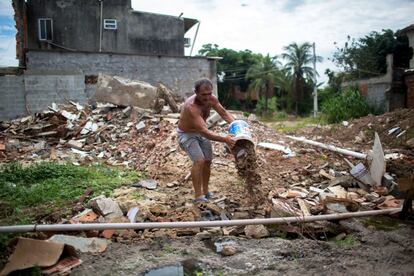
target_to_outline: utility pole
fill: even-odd
[[[314,56],[313,60],[314,78],[314,88],[313,92],[314,100],[314,117],[317,117],[318,113],[318,106],[317,89],[317,83],[316,66],[316,62],[315,45],[315,41],[313,44],[313,56]]]

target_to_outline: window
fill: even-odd
[[[38,21],[38,28],[39,40],[46,41],[52,41],[53,37],[53,24],[52,19],[48,18],[40,18]]]
[[[104,29],[112,30],[116,30],[117,28],[117,20],[115,19],[104,19]]]

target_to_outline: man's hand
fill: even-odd
[[[237,140],[235,138],[234,140],[234,135],[227,135],[225,138],[225,143],[232,149],[235,145]]]

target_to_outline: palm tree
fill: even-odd
[[[317,73],[311,65],[313,61],[312,45],[306,42],[302,44],[292,43],[284,48],[285,52],[281,55],[286,61],[285,67],[290,70],[293,77],[292,90],[294,91],[295,99],[295,110],[296,116],[298,113],[298,106],[299,102],[303,101],[303,92],[305,84],[305,81],[313,81],[316,79]],[[316,55],[316,62],[322,62],[322,57]]]
[[[278,62],[275,57],[270,57],[269,54],[264,57],[258,62],[249,68],[246,74],[246,79],[251,81],[249,88],[250,90],[259,91],[259,96],[264,94],[265,102],[265,113],[268,109],[268,98],[273,95],[274,86],[276,81],[277,81],[279,69],[278,68]]]

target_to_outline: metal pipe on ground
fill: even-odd
[[[134,223],[100,223],[78,224],[66,224],[44,225],[26,225],[4,226],[0,226],[0,233],[12,233],[35,232],[62,231],[80,231],[93,230],[122,229],[138,229],[183,228],[206,227],[218,227],[235,226],[256,225],[261,224],[265,225],[274,224],[283,224],[299,222],[300,223],[312,222],[324,220],[338,220],[350,218],[392,214],[401,212],[401,208],[390,208],[392,209],[366,211],[312,216],[289,217],[277,218],[251,219],[235,220],[213,221],[201,221],[179,222],[156,222]]]
[[[367,154],[357,152],[346,149],[344,149],[331,145],[318,142],[311,140],[309,140],[303,137],[298,137],[287,135],[286,136],[286,137],[291,139],[297,141],[316,146],[335,152],[342,154],[351,156],[362,159],[366,159],[367,158]]]

